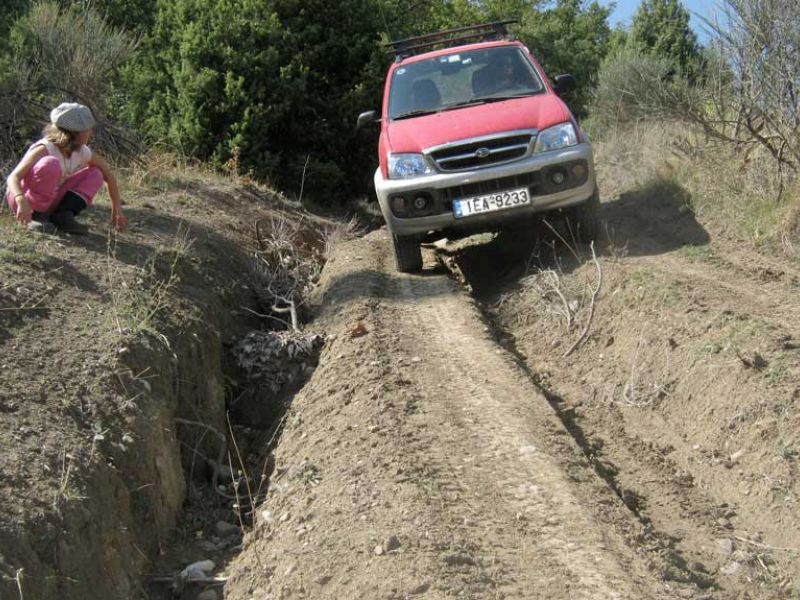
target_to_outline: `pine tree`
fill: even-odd
[[[679,0],[643,0],[634,16],[631,30],[628,40],[629,44],[640,51],[666,58],[673,64],[676,71],[693,78],[698,74],[700,51],[695,34],[690,27],[690,14]]]

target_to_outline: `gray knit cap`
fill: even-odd
[[[94,127],[96,123],[91,111],[88,107],[78,103],[62,103],[51,111],[50,116],[52,124],[64,130],[72,132],[80,132],[85,131]]]

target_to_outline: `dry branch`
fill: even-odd
[[[594,248],[594,242],[591,242],[590,247],[592,255],[592,259],[597,271],[597,277],[596,286],[591,288],[591,294],[589,316],[585,327],[581,335],[570,347],[563,355],[564,359],[574,352],[586,338],[591,328],[595,312],[596,300],[598,294],[601,288],[603,279],[603,273]]]

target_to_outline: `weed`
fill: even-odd
[[[159,331],[158,321],[169,304],[170,294],[179,280],[176,270],[179,263],[189,253],[193,240],[189,238],[187,229],[180,226],[171,245],[156,247],[144,265],[138,269],[135,277],[131,281],[120,278],[115,265],[115,244],[109,236],[108,257],[108,275],[110,287],[112,291],[112,314],[116,330],[121,333],[133,337],[146,332],[158,337],[163,337]]]
[[[628,275],[626,286],[632,290],[635,296],[635,301],[637,305],[646,303],[655,307],[670,307],[678,305],[684,298],[683,291],[678,283],[669,279],[669,277],[646,268],[640,268]]]
[[[301,483],[307,486],[315,486],[319,484],[321,480],[321,476],[320,469],[315,465],[307,461],[304,461],[296,473],[293,475],[292,480],[298,483]]]
[[[712,251],[708,245],[689,245],[682,247],[681,252],[690,262],[707,262],[711,261],[715,258]]]
[[[427,496],[433,496],[438,495],[440,488],[435,476],[435,471],[430,466],[425,465],[421,466],[415,466],[408,470],[408,480],[420,487]]]
[[[723,345],[718,341],[712,340],[704,343],[693,352],[692,361],[692,365],[701,360],[710,356],[719,354],[724,350]]]
[[[800,458],[800,451],[790,444],[782,440],[780,443],[779,451],[779,455],[785,460],[790,461],[794,461]]]
[[[33,268],[42,268],[48,263],[48,257],[41,252],[41,247],[44,240],[41,235],[29,231],[21,227],[8,216],[3,216],[0,221],[0,263],[11,263]]]
[[[764,371],[764,378],[769,386],[773,386],[779,384],[786,376],[788,371],[786,365],[780,361],[775,361]]]

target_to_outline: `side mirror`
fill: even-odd
[[[377,111],[371,110],[360,114],[357,120],[356,130],[359,130],[368,125],[372,125],[376,123],[380,122]]]
[[[569,74],[564,74],[554,77],[554,90],[556,94],[560,96],[571,91],[576,88],[576,82],[573,76]]]

